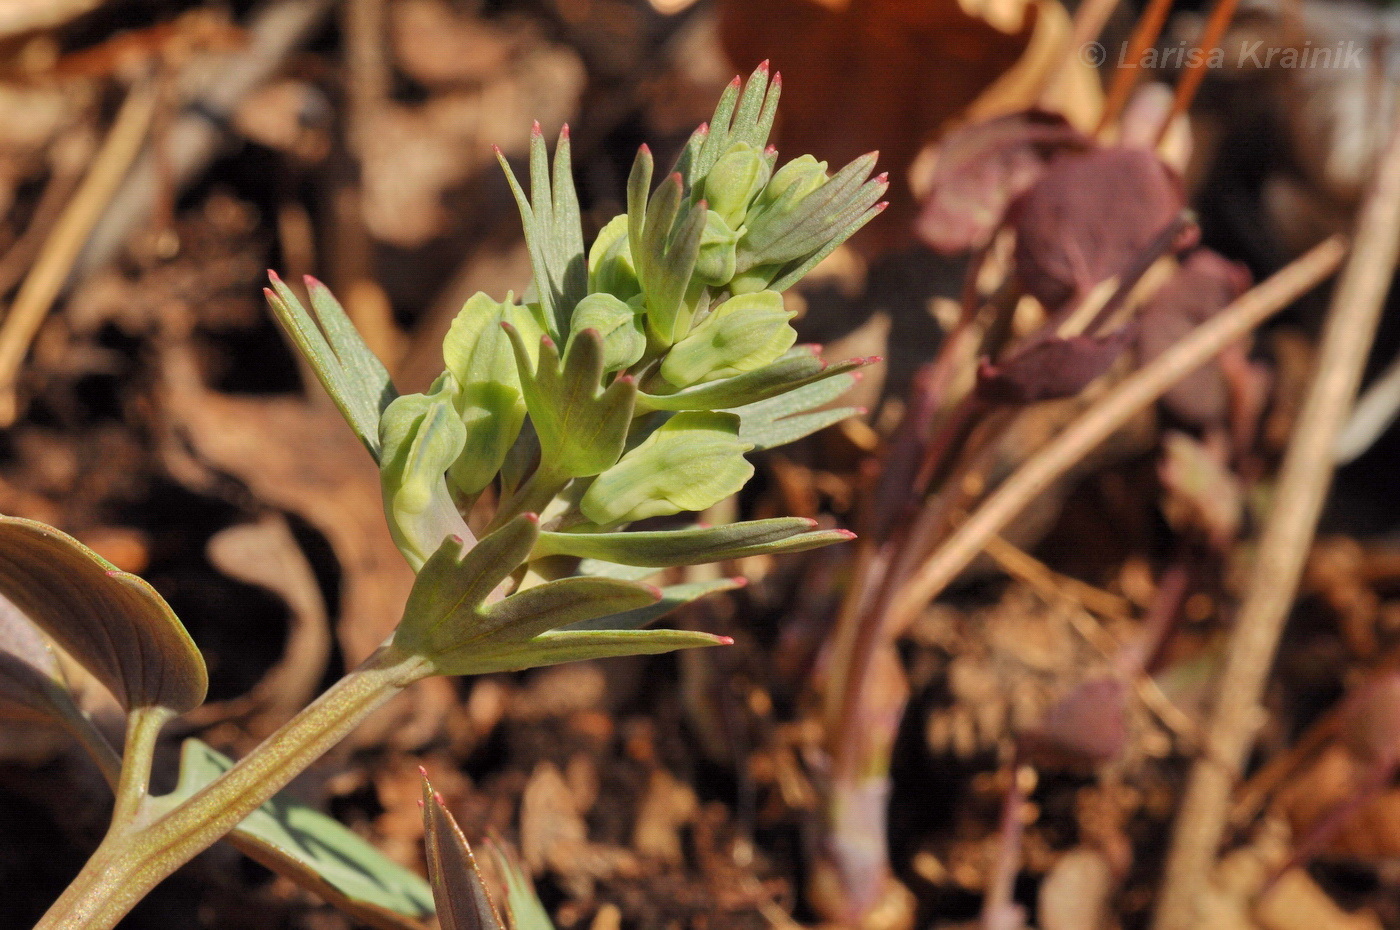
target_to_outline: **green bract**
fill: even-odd
[[[724,378],[761,368],[782,356],[796,342],[796,332],[788,323],[795,314],[784,309],[782,296],[773,290],[733,297],[713,309],[691,333],[672,348],[661,366],[662,377],[677,387]]]
[[[394,540],[411,564],[418,569],[447,535],[465,531],[465,524],[452,501],[444,474],[461,455],[467,432],[454,407],[458,388],[451,373],[443,373],[430,394],[403,395],[390,404],[380,419],[381,479],[386,517]]]
[[[751,447],[739,440],[739,417],[729,413],[692,411],[676,414],[593,483],[579,504],[584,516],[598,525],[612,525],[681,512],[702,510],[737,492],[753,474],[753,467],[742,457]]]

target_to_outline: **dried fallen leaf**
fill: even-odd
[[[1089,847],[1075,847],[1060,857],[1042,882],[1039,893],[1037,911],[1039,930],[1093,930],[1102,926],[1109,912],[1109,899],[1113,892],[1115,884],[1112,868],[1103,854]]]

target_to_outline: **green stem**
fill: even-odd
[[[391,644],[380,649],[226,773],[180,805],[135,831],[111,832],[75,880],[34,929],[39,930],[109,930],[158,883],[232,829],[343,738],[368,715],[413,682],[431,674],[426,660],[406,655]]]

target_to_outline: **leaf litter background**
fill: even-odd
[[[835,357],[887,357],[855,390],[869,416],[758,459],[759,475],[728,516],[804,515],[838,526],[855,520],[864,470],[893,435],[917,368],[932,357],[955,314],[964,267],[924,245],[952,227],[928,195],[932,147],[954,126],[1027,106],[1044,64],[1044,35],[1067,29],[1068,13],[1054,2],[959,5],[948,0],[656,0],[367,0],[210,4],[168,0],[17,2],[0,63],[0,287],[15,298],[135,79],[157,89],[144,161],[102,208],[23,364],[0,374],[13,421],[0,436],[0,512],[52,522],[159,589],[183,618],[211,668],[210,702],[171,728],[234,756],[247,750],[388,635],[412,580],[382,521],[377,476],[350,431],[289,350],[260,300],[264,269],[325,279],[405,390],[422,390],[441,367],[440,338],[468,294],[522,289],[530,271],[516,212],[489,146],[520,158],[532,123],[571,124],[580,197],[593,228],[618,211],[633,148],[647,140],[666,162],[732,76],[769,57],[785,77],[779,147],[841,163],[876,147],[894,181],[891,209],[802,287],[800,333]],[[1043,772],[1031,795],[1018,897],[1046,930],[1145,925],[1187,766],[1248,547],[1234,530],[1268,504],[1241,499],[1241,481],[1271,474],[1307,381],[1322,300],[1307,301],[1179,389],[1043,497],[898,643],[911,696],[892,759],[889,857],[909,897],[869,927],[944,926],[974,920],[992,867],[1007,745],[1135,635],[1177,534],[1224,540],[1195,578],[1157,672],[1128,717],[1126,751],[1096,774]],[[724,566],[751,584],[692,607],[681,623],[735,637],[735,648],[416,685],[292,788],[409,868],[422,870],[421,764],[471,839],[497,832],[515,843],[560,928],[757,928],[821,922],[809,851],[819,812],[813,751],[822,739],[809,681],[852,566],[836,549]],[[1340,473],[1271,684],[1253,779],[1238,800],[1265,817],[1224,865],[1240,901],[1352,784],[1364,759],[1327,732],[1328,711],[1365,670],[1392,666],[1400,638],[1400,555],[1389,435]],[[1378,129],[1343,76],[1230,70],[1211,74],[1197,103],[1186,184],[1207,244],[1261,278],[1352,217]],[[29,927],[101,838],[109,801],[97,772],[60,734],[28,721],[0,722],[0,927]],[[1400,928],[1400,789],[1381,794],[1262,908],[1222,907],[1219,928]],[[346,918],[221,846],[170,879],[123,924],[132,928],[343,928]],[[1237,475],[1210,453],[1233,388],[1230,367],[1256,374],[1258,428]],[[1031,407],[996,446],[988,474],[1005,474],[1083,407],[1073,398]],[[1306,1],[1318,42],[1375,34],[1389,13]],[[1139,351],[1147,358],[1181,334],[1170,292],[1148,301]],[[1065,113],[1093,113],[1100,104],[1091,72],[1073,68],[1052,96]],[[1232,36],[1266,36],[1297,26],[1265,8],[1238,17]],[[210,69],[246,92],[186,101],[185,84]],[[1103,218],[1117,208],[1111,191],[1066,184],[1081,213]],[[116,708],[95,683],[79,683],[87,708],[115,728]],[[1178,9],[1161,43],[1195,36],[1201,16]],[[1158,227],[1138,204],[1119,229],[1149,238]],[[1125,38],[1137,11],[1124,6],[1109,21],[1107,44]],[[1400,329],[1385,321],[1373,368],[1394,355]],[[172,788],[179,739],[169,740],[156,775]]]

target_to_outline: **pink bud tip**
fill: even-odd
[[[270,280],[277,283],[281,283],[282,280],[278,274],[274,269],[268,269],[268,276]]]
[[[734,644],[733,638],[728,636],[716,636],[719,645],[730,646]]]
[[[864,416],[868,415],[869,411],[868,407],[861,406],[854,408],[856,416]]]
[[[424,779],[428,779],[428,773],[424,765],[419,765],[418,770],[420,774]]]
[[[546,335],[541,337],[541,345],[553,348],[557,347],[555,341],[550,336]]]
[[[834,531],[845,540],[851,540],[857,538],[857,534],[849,530],[841,529]]]
[[[818,521],[814,519],[808,518],[803,518],[803,522],[807,525],[809,529],[814,528],[818,525]]]
[[[877,175],[875,179],[877,183],[886,184],[889,176],[888,172],[882,172],[881,174]]]
[[[642,143],[639,148],[639,152],[646,153],[644,154],[650,155],[651,151],[649,147],[646,143]]]
[[[756,72],[763,73],[768,72],[770,63],[769,59],[765,59],[756,67]]]
[[[770,83],[773,86],[781,87],[782,83],[781,71],[776,71],[773,75],[772,79]]]
[[[820,355],[824,350],[824,344],[812,343],[808,345],[813,354]]]
[[[667,180],[670,181],[674,180],[678,184],[683,184],[684,180],[682,175],[678,172],[674,172],[670,175],[669,175]]]
[[[708,209],[708,205],[707,200],[703,198],[697,202],[697,208],[703,211]]]
[[[868,365],[873,365],[885,361],[884,356],[873,355],[866,358],[865,363]]]
[[[704,122],[697,128],[696,133],[702,135],[708,135],[710,128],[708,121]]]
[[[440,792],[433,792],[433,799],[440,805],[445,806],[445,801],[443,797]]]
[[[707,529],[712,527],[714,525],[710,522],[701,520],[696,522],[696,527],[700,529]]]
[[[867,153],[866,152],[866,157],[878,160],[879,154],[879,150],[873,150]]]
[[[493,143],[491,147],[494,153],[498,158],[503,157],[503,152],[499,145]]]
[[[568,123],[564,123],[561,128],[560,135],[561,140],[566,140],[570,139],[570,128]]]
[[[749,582],[748,578],[744,576],[733,576],[728,580],[735,590],[742,589],[748,586]]]
[[[740,75],[736,75],[732,80],[728,86],[737,88],[742,86],[742,79]]]
[[[888,201],[878,203],[875,207],[875,210],[879,213],[884,211],[889,205]]]
[[[663,594],[662,589],[654,585],[647,584],[642,586],[645,587],[655,600],[661,600],[664,595]]]
[[[637,380],[636,376],[629,374],[620,376],[615,383],[622,383],[630,385],[635,384]]]
[[[277,299],[276,295],[272,289],[268,287],[264,287],[263,292],[265,296],[268,300],[273,300]]]
[[[538,120],[534,120],[532,126],[532,131],[531,129],[532,136],[542,135],[542,129]]]
[[[539,514],[532,512],[528,512],[522,515],[527,522],[534,524],[538,524],[540,520]]]
[[[460,535],[456,534],[451,534],[449,538],[458,545],[462,545],[464,543],[464,539]],[[426,778],[426,771],[423,772]],[[420,765],[420,772],[422,768]]]
[[[764,152],[764,156],[771,156],[776,155],[778,151],[775,145],[770,144],[765,147]]]
[[[417,800],[417,805],[421,811],[425,806],[424,801],[421,799]]]

